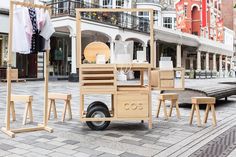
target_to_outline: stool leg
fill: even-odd
[[[216,126],[216,117],[215,108],[214,104],[211,104],[211,109],[213,121],[213,126]]]
[[[69,116],[69,120],[73,119],[72,118],[72,115],[71,104],[70,100],[67,100],[67,107]]]
[[[32,106],[32,102],[29,102],[29,107],[28,112],[29,110],[29,116],[30,122],[33,122],[33,115]]]
[[[171,117],[173,108],[174,101],[173,103],[174,100],[171,100],[171,102],[169,114],[168,116]]]
[[[197,122],[198,126],[201,126],[201,122],[200,113],[199,106],[200,105],[196,104],[196,108]]]
[[[57,113],[55,101],[54,99],[52,103],[53,108],[54,118],[57,119]]]
[[[26,103],[25,110],[23,118],[23,125],[27,124],[26,123],[28,112],[29,105],[30,104]]]
[[[207,104],[205,112],[204,121],[204,123],[207,123],[209,112],[210,108],[210,104]]]
[[[179,107],[178,100],[175,100],[175,104],[176,108],[177,118],[180,119],[180,111]]]
[[[49,102],[50,101],[48,108],[48,114],[47,117],[48,115],[48,120],[50,120],[51,110],[52,104],[52,100],[50,98]]]
[[[166,120],[168,120],[167,110],[166,107],[165,102],[164,100],[162,104],[163,104],[164,115]]]
[[[62,122],[64,122],[67,108],[67,101],[65,101],[64,106],[64,108],[62,116]]]
[[[158,119],[159,115],[162,102],[162,100],[159,100],[159,103],[157,107],[157,116],[156,116]]]
[[[190,120],[189,124],[192,125],[193,118],[195,109],[195,104],[192,104],[191,112],[190,116]]]
[[[10,104],[10,109],[12,113],[12,120],[15,121],[16,121],[15,109],[14,102],[12,100]]]

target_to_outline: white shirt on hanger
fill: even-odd
[[[18,7],[20,8],[15,8],[13,14],[13,22],[12,47],[12,51],[24,54],[29,54],[30,52],[31,42],[32,34],[33,34],[32,30],[32,26],[29,15],[28,10],[26,7]]]
[[[13,52],[17,52],[23,54],[30,54],[32,36],[33,34],[33,29],[28,10],[28,8],[24,7],[14,8],[13,23],[13,41],[12,50]],[[50,38],[55,31],[55,30],[52,24],[48,11],[44,11],[44,9],[38,9],[37,7],[36,11],[36,15],[37,25],[40,32],[41,30],[40,34],[46,41],[45,45],[45,49],[50,49]]]

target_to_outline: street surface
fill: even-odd
[[[22,156],[33,157],[44,156],[61,157],[65,156],[84,157],[92,156],[109,157],[117,156],[126,157],[157,156],[155,157],[174,156],[199,156],[199,149],[207,148],[210,144],[206,145],[209,142],[216,140],[220,137],[225,138],[224,134],[235,132],[236,120],[236,96],[230,97],[227,102],[223,100],[218,101],[216,107],[217,127],[212,127],[211,117],[210,113],[207,125],[203,127],[197,127],[195,117],[193,126],[189,126],[190,106],[180,108],[181,115],[181,119],[177,119],[175,110],[173,110],[173,114],[169,121],[164,120],[162,109],[158,119],[155,117],[157,108],[157,97],[159,92],[153,91],[152,99],[153,113],[153,129],[148,131],[147,123],[133,122],[112,122],[106,131],[92,131],[84,124],[79,121],[79,83],[70,83],[66,81],[49,82],[49,92],[72,93],[72,111],[73,119],[69,121],[66,119],[65,123],[60,122],[63,108],[64,106],[62,101],[57,101],[56,103],[58,114],[58,120],[51,118],[48,125],[54,129],[53,133],[43,132],[45,131],[16,134],[16,138],[12,139],[0,132],[0,156],[6,156],[13,157]],[[33,105],[33,109],[34,123],[28,126],[35,125],[43,121],[43,81],[35,81],[37,82],[17,83],[12,84],[13,94],[29,94],[34,96]],[[6,94],[6,83],[0,83],[0,126],[4,126]],[[205,79],[199,80],[186,80],[186,87],[195,86],[201,84],[209,86],[221,81],[225,81],[236,82],[236,79],[231,79],[215,79],[209,80]],[[236,156],[235,146],[236,136],[233,136],[233,145],[222,144],[222,150],[218,156]],[[21,103],[15,103],[17,121],[13,123],[12,127],[21,127],[24,109],[25,105]],[[85,102],[87,105],[94,101],[102,101],[109,105],[109,96],[93,95],[86,98]],[[209,148],[206,152],[214,155],[214,151]],[[203,120],[204,109],[201,109],[201,116]]]

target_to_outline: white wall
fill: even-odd
[[[235,35],[234,31],[225,27],[224,28],[224,44],[229,48],[232,50],[233,50],[234,46],[233,48],[234,44],[234,35]]]
[[[0,8],[9,9],[10,4],[10,0],[1,0],[0,4]],[[39,0],[34,0],[36,4],[37,3],[40,3]],[[22,2],[25,0],[19,0],[17,1],[22,1]]]

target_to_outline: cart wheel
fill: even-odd
[[[107,109],[108,109],[107,105],[105,103],[98,101],[94,101],[96,102],[92,102],[89,106],[88,105],[87,112],[89,112],[89,110],[95,106],[99,106],[104,107]]]
[[[86,117],[89,118],[101,118],[110,117],[110,114],[108,109],[104,107],[100,106],[95,106],[91,108],[87,113]],[[93,130],[102,130],[106,129],[109,126],[110,122],[111,121],[88,121],[86,122],[88,126],[88,127],[92,129]]]

